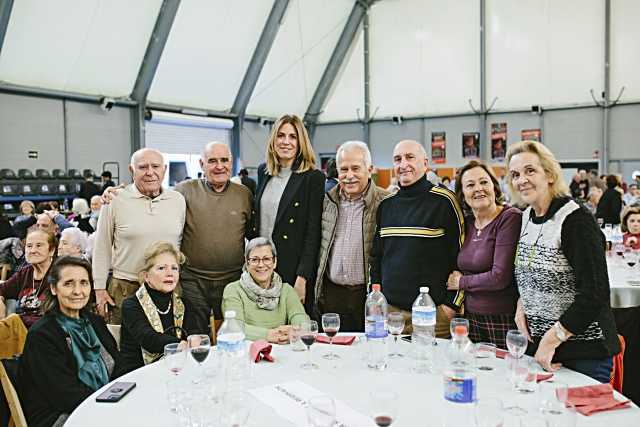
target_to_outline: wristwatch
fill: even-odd
[[[553,326],[556,337],[556,338],[562,342],[566,342],[569,338],[563,328],[559,321],[557,321]]]

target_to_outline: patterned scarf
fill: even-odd
[[[255,302],[259,308],[272,311],[276,309],[278,305],[282,288],[282,279],[274,270],[271,281],[271,285],[268,289],[264,289],[255,283],[249,272],[244,268],[240,280],[240,285],[250,299]]]

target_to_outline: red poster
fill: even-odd
[[[462,133],[462,150],[463,158],[479,158],[479,133]]]
[[[432,162],[437,164],[441,164],[446,162],[446,132],[432,132],[431,152],[431,156]]]
[[[507,138],[507,123],[492,123],[491,126],[491,147],[492,159],[504,159],[506,154]]]
[[[528,141],[526,140],[533,141],[542,142],[541,135],[541,129],[523,129],[521,132],[521,137],[523,141]]]

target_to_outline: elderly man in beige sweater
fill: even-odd
[[[97,306],[99,313],[105,316],[110,312],[110,323],[120,324],[121,318],[120,308],[123,300],[139,288],[138,273],[142,267],[144,250],[151,244],[157,241],[167,241],[179,246],[181,242],[186,213],[186,204],[183,196],[175,191],[161,188],[166,168],[162,155],[158,150],[143,148],[132,155],[129,168],[134,183],[125,187],[110,203],[103,206],[99,216],[93,255],[93,272]],[[112,268],[112,279],[107,291],[107,277]]]

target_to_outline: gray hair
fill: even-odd
[[[134,152],[131,156],[130,161],[130,165],[135,168],[135,163],[137,159],[138,156],[146,152],[153,152],[158,154],[163,160],[163,165],[164,163],[164,158],[162,154],[159,150],[151,148],[146,147],[138,150]]]
[[[74,227],[64,229],[61,233],[61,239],[66,237],[72,245],[79,247],[80,250],[83,254],[86,250],[88,245],[88,237],[84,232],[79,229]]]
[[[231,157],[232,155],[231,150],[228,144],[227,144],[223,142],[216,141],[212,141],[212,142],[207,143],[203,148],[201,152],[201,158],[204,159],[206,158],[206,152],[213,147],[218,146],[222,146],[226,148],[229,152]]]
[[[372,163],[372,159],[370,151],[368,146],[362,141],[353,140],[351,141],[347,141],[340,145],[337,151],[336,156],[336,161],[338,170],[341,157],[344,152],[348,151],[359,150],[363,154],[365,166],[368,170]]]
[[[86,200],[83,198],[75,198],[72,202],[72,212],[73,212],[79,215],[85,215],[91,212],[88,204]]]
[[[249,241],[245,249],[245,260],[248,258],[252,250],[259,247],[269,246],[271,250],[273,257],[277,257],[277,251],[275,246],[273,242],[269,239],[262,237],[258,237]]]

